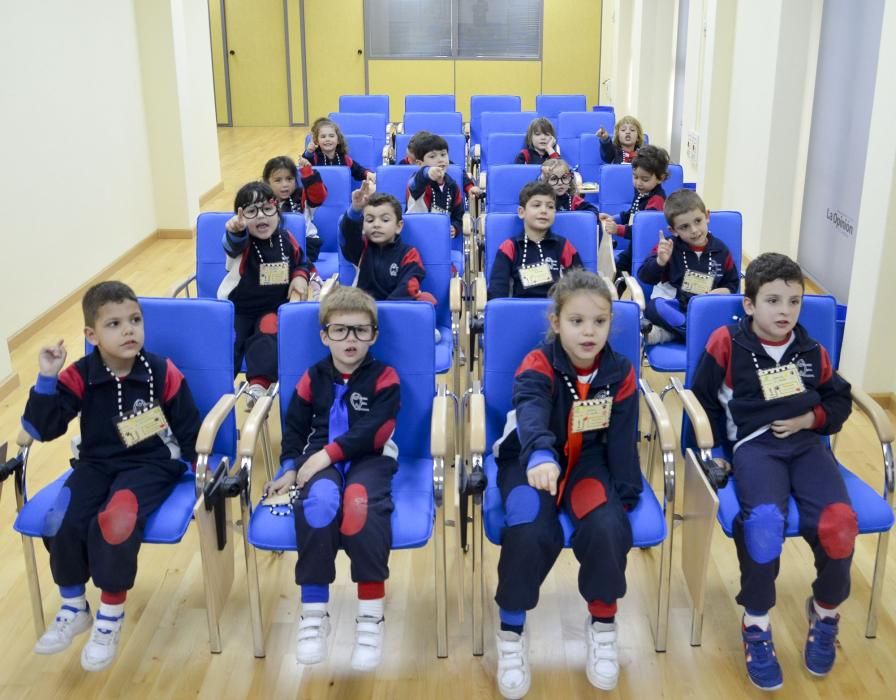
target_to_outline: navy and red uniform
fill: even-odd
[[[308,149],[300,156],[315,166],[345,166],[350,168],[351,174],[353,179],[361,181],[365,180],[371,172],[367,169],[352,159],[352,157],[346,153],[341,154],[337,151],[332,158],[328,158],[323,152],[321,148],[318,147],[312,151]]]
[[[638,212],[646,210],[663,211],[666,197],[665,191],[660,183],[654,189],[647,193],[642,194],[635,190],[633,200],[630,208],[619,213],[615,218],[617,223],[615,235],[630,240],[632,225]],[[617,271],[631,272],[632,262],[632,254],[630,246],[619,254],[616,260]]]
[[[351,559],[351,580],[362,583],[383,582],[389,577],[388,560],[391,545],[391,514],[394,508],[391,496],[391,479],[397,468],[397,448],[391,439],[400,405],[400,381],[396,371],[368,355],[350,377],[345,377],[335,368],[330,355],[308,369],[298,381],[286,414],[279,477],[289,470],[299,470],[307,459],[320,450],[325,450],[334,463],[314,475],[301,489],[294,510],[299,559],[294,572],[298,585],[327,585],[335,580],[335,555],[341,546]]]
[[[616,164],[631,163],[637,154],[636,150],[630,151],[626,150],[621,146],[614,143],[608,136],[605,140],[600,140],[600,154],[603,162],[609,164]]]
[[[848,597],[850,586],[850,567],[858,526],[843,479],[832,453],[820,437],[838,432],[851,412],[850,385],[835,372],[827,351],[797,324],[787,341],[776,344],[760,339],[753,330],[749,316],[738,324],[718,328],[710,337],[695,374],[692,389],[709,416],[717,445],[733,445],[733,477],[741,510],[734,520],[733,533],[741,569],[741,588],[736,602],[752,611],[765,612],[775,605],[775,584],[783,543],[790,496],[795,499],[799,516],[799,531],[813,551],[817,576],[813,584],[815,601],[834,608]],[[758,371],[794,362],[805,388],[804,392],[767,401],[763,396]],[[769,426],[773,421],[793,418],[809,412],[815,415],[814,427],[783,438],[775,437]]]
[[[556,195],[555,198],[557,211],[587,211],[593,213],[596,217],[599,213],[598,208],[584,199],[580,195],[567,192],[563,195]]]
[[[461,242],[463,229],[464,199],[459,186],[446,171],[442,186],[429,179],[429,166],[422,166],[409,181],[407,189],[408,197],[407,212],[421,212],[444,213],[449,215],[451,224],[455,231],[456,241]]]
[[[686,311],[689,300],[695,295],[681,289],[687,271],[713,275],[713,289],[726,288],[732,294],[739,293],[739,273],[732,256],[724,242],[709,233],[705,246],[692,246],[676,236],[671,238],[673,245],[672,255],[665,266],[660,266],[657,261],[657,245],[642,264],[637,273],[640,280],[647,284],[656,285],[653,297],[648,303],[644,313],[647,319],[684,339],[686,328]]]
[[[582,261],[575,247],[565,238],[556,234],[549,230],[539,244],[535,243],[524,234],[516,238],[509,238],[503,242],[495,256],[488,287],[488,299],[509,297],[518,298],[545,298],[553,283],[559,280],[565,270],[575,267],[583,267]],[[542,261],[547,264],[552,273],[552,283],[528,287],[524,287],[520,275],[520,266],[539,265]]]
[[[550,159],[559,159],[560,155],[556,151],[551,154],[543,154],[530,147],[526,147],[519,152],[514,161],[517,164],[524,164],[539,165]]]
[[[462,184],[463,191],[465,196],[468,196],[471,188],[475,186],[476,183],[472,180],[467,172],[463,169],[462,174],[463,183]],[[415,161],[412,161],[410,156],[407,155],[396,164],[401,165],[416,165]],[[449,165],[453,165],[453,162],[449,161]]]
[[[235,308],[234,370],[238,373],[245,357],[247,380],[267,386],[277,379],[277,311],[280,305],[288,301],[289,283],[298,276],[308,280],[313,269],[296,239],[281,226],[268,240],[257,239],[246,231],[235,233],[225,230],[223,245],[227,257],[226,262],[227,274],[218,288],[217,298],[232,300]],[[282,263],[288,263],[288,282],[284,284],[260,285],[260,264],[265,263]]]
[[[291,196],[279,201],[278,205],[281,213],[305,213],[306,225],[306,252],[310,261],[314,262],[318,259],[322,243],[312,219],[311,210],[322,205],[326,199],[327,190],[319,173],[310,166],[299,169],[299,176],[302,186],[297,188]]]
[[[425,276],[425,270],[418,251],[415,247],[405,244],[398,235],[391,243],[383,245],[371,244],[362,232],[363,213],[349,207],[339,221],[341,251],[346,260],[357,267],[357,286],[378,301],[409,299],[436,303],[431,294],[421,291],[421,283]]]
[[[573,367],[558,338],[530,352],[516,371],[513,388],[513,411],[509,413],[503,436],[495,444],[494,453],[498,467],[498,485],[506,512],[498,570],[497,602],[502,610],[523,611],[534,609],[541,585],[564,545],[564,536],[558,516],[560,509],[568,515],[575,529],[570,542],[580,564],[579,589],[593,615],[607,618],[615,614],[616,602],[626,591],[625,570],[627,553],[632,545],[632,532],[626,511],[634,507],[640,498],[642,483],[637,452],[638,397],[635,370],[626,358],[605,345],[594,368],[583,370]],[[570,431],[574,386],[577,399],[613,397],[609,428],[576,433]],[[561,469],[556,497],[528,485],[527,469],[551,461]]]
[[[98,348],[64,369],[57,378],[40,375],[30,393],[22,419],[23,428],[36,440],[49,441],[64,435],[71,420],[80,414],[80,441],[70,474],[45,518],[43,535],[49,551],[54,582],[63,587],[83,585],[91,576],[99,590],[118,593],[133,588],[138,556],[147,517],[163,503],[183,474],[196,459],[195,442],[200,426],[200,417],[187,383],[171,360],[142,351],[128,376],[121,378],[121,407],[125,414],[147,407],[151,399],[161,407],[169,428],[130,447],[124,445],[115,424],[120,419],[117,384],[103,362]]]

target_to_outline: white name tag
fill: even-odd
[[[551,270],[547,263],[539,263],[538,265],[520,266],[520,278],[524,288],[553,283],[553,278]]]
[[[116,427],[123,444],[129,448],[159,433],[168,429],[167,421],[160,406],[154,403],[150,408],[135,414],[131,414],[116,420]]]
[[[804,384],[797,368],[792,362],[787,364],[764,370],[758,370],[758,375],[765,400],[772,400],[806,392]]]
[[[287,262],[280,262],[278,263],[261,263],[259,271],[259,280],[261,286],[283,285],[289,283],[289,267]]]
[[[712,290],[715,277],[713,275],[686,270],[681,287],[682,291],[692,294],[706,294]]]
[[[578,433],[609,428],[610,416],[613,403],[612,397],[605,398],[575,401],[572,406],[571,429],[573,433]]]

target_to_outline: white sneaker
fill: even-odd
[[[590,616],[586,622],[586,628],[585,632],[587,647],[586,674],[590,683],[597,688],[604,690],[613,690],[617,684],[619,673],[617,631],[615,623],[609,623],[591,622]]]
[[[675,335],[669,331],[657,325],[653,325],[650,331],[645,338],[645,344],[648,345],[667,343],[675,339]]]
[[[47,655],[57,653],[69,647],[74,637],[90,629],[93,619],[89,609],[77,610],[64,604],[60,609],[53,622],[36,643],[34,647],[34,653]]]
[[[327,639],[330,628],[329,615],[311,611],[301,617],[297,634],[296,649],[296,658],[299,663],[307,665],[321,663],[327,657]]]
[[[95,621],[90,639],[84,647],[81,656],[81,663],[83,670],[92,672],[100,671],[111,665],[116,656],[123,619],[123,615],[116,620],[111,620],[98,616]]]
[[[350,667],[359,671],[369,671],[374,669],[381,663],[384,632],[384,618],[378,620],[368,616],[356,617],[356,632]]]
[[[245,406],[247,412],[250,412],[257,402],[257,400],[267,393],[267,389],[258,384],[250,384],[246,389],[246,402]]]
[[[508,631],[497,631],[496,640],[498,659],[497,682],[499,691],[503,697],[509,700],[517,700],[524,697],[529,690],[531,683],[531,675],[528,659],[528,643],[525,632],[521,635]]]

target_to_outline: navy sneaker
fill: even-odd
[[[804,659],[807,670],[815,676],[824,676],[828,674],[833,666],[836,654],[836,642],[838,630],[839,616],[819,618],[815,611],[812,596],[807,599],[806,610],[809,623],[809,629],[804,652]]]
[[[742,627],[742,633],[747,671],[751,682],[759,689],[769,691],[779,689],[783,684],[783,678],[782,671],[777,659],[772,638],[771,628],[764,630],[757,626],[753,625],[749,627]]]

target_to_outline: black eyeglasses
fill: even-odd
[[[364,342],[373,340],[377,330],[377,326],[373,324],[350,325],[340,324],[327,324],[323,327],[328,339],[335,341],[341,341],[347,339],[350,332],[354,334],[355,338],[360,341]]]
[[[572,180],[572,175],[568,173],[560,176],[552,175],[547,178],[548,183],[552,185],[561,184],[569,184]]]
[[[270,202],[265,202],[259,206],[254,204],[244,208],[243,211],[243,217],[247,219],[252,219],[257,217],[260,211],[261,214],[265,216],[273,216],[278,210],[276,203],[268,201]]]

